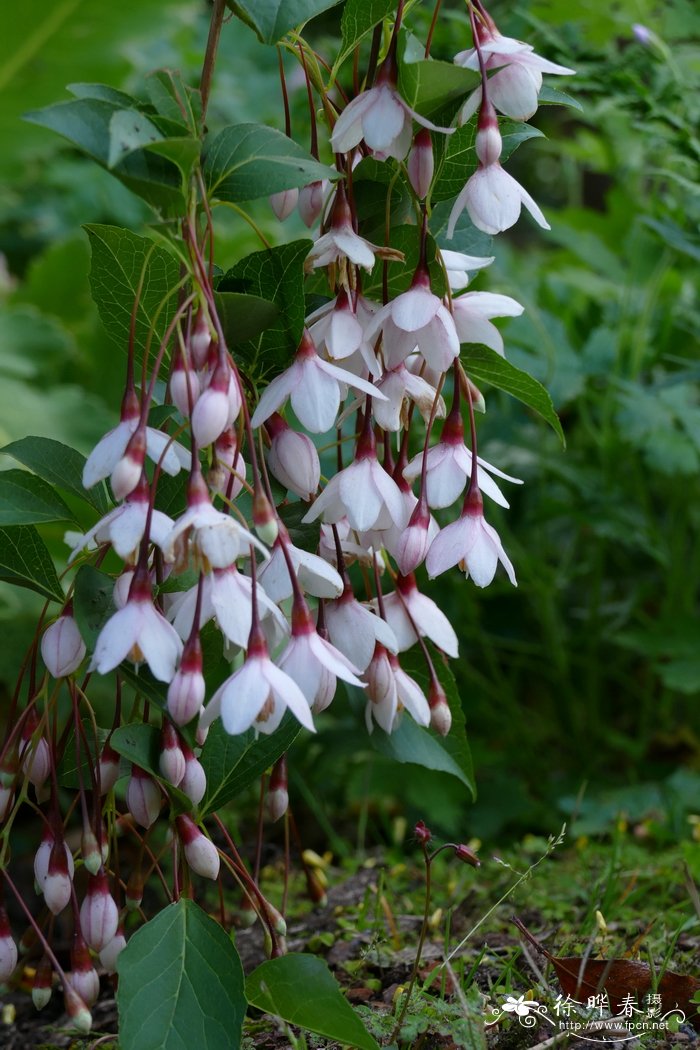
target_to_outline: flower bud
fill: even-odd
[[[277,821],[287,811],[289,799],[288,794],[288,780],[286,755],[283,755],[275,764],[272,770],[269,783],[267,797],[268,812],[272,821]]]
[[[270,196],[269,202],[275,215],[280,221],[284,221],[296,208],[299,196],[299,190],[296,188],[281,191]]]
[[[42,658],[50,674],[56,679],[66,677],[74,673],[83,661],[86,653],[86,647],[81,636],[74,618],[70,613],[66,612],[47,628],[42,637],[41,644],[41,652]]]
[[[96,835],[90,826],[86,825],[83,829],[81,840],[81,853],[83,858],[84,866],[91,875],[96,875],[102,866],[103,862],[102,850],[100,848]]]
[[[199,397],[194,407],[191,420],[192,430],[198,448],[204,448],[212,444],[232,424],[229,389],[234,381],[228,361],[223,361],[216,366],[209,386]]]
[[[486,166],[498,163],[502,149],[502,140],[498,125],[496,112],[492,104],[485,99],[481,105],[479,113],[475,149],[479,161]]]
[[[140,868],[133,871],[128,881],[125,893],[125,903],[127,911],[133,911],[139,908],[142,902],[144,885],[142,872]]]
[[[109,973],[116,972],[117,959],[126,945],[126,939],[122,928],[120,927],[117,933],[107,945],[100,951],[99,956],[100,963],[105,970]]]
[[[271,504],[261,487],[257,485],[253,501],[253,520],[256,532],[262,541],[268,545],[272,545],[278,536],[278,522],[277,517]]]
[[[464,844],[458,844],[455,849],[455,856],[461,861],[470,865],[475,868],[480,867],[480,861],[474,850]]]
[[[430,516],[423,493],[417,503],[412,513],[407,526],[401,534],[396,549],[396,561],[403,576],[410,574],[424,561],[431,541],[430,530]]]
[[[431,135],[427,129],[423,128],[416,135],[407,160],[407,168],[410,181],[413,188],[420,199],[424,199],[429,191],[434,172],[434,160]]]
[[[49,1003],[52,994],[53,974],[52,966],[48,956],[44,955],[41,960],[36,970],[32,985],[32,1000],[34,1005],[37,1010],[41,1010]]]
[[[437,680],[431,681],[428,700],[430,709],[430,723],[432,728],[443,737],[448,735],[452,722],[452,717],[450,708],[444,690]]]
[[[205,697],[206,689],[202,669],[202,656],[201,643],[197,634],[186,642],[178,671],[169,686],[167,696],[167,709],[173,721],[179,726],[186,725],[199,713]]]
[[[129,440],[124,454],[114,467],[111,477],[111,486],[115,499],[120,501],[126,498],[138,485],[142,476],[146,453],[146,426],[139,426]]]
[[[22,760],[22,771],[38,791],[43,786],[50,772],[50,750],[47,742],[42,736],[37,739],[26,741],[20,748],[20,756]]]
[[[242,490],[247,470],[245,461],[238,448],[238,444],[235,431],[231,428],[227,428],[217,439],[214,446],[215,456],[212,466],[207,475],[207,480],[211,490],[234,500]]]
[[[325,193],[327,188],[327,182],[323,181],[315,181],[306,185],[299,191],[298,210],[304,224],[309,228],[315,224],[322,212]]]
[[[119,777],[120,756],[111,746],[108,739],[103,746],[99,762],[99,776],[100,792],[103,796],[113,789]]]
[[[58,915],[70,901],[71,897],[73,870],[73,860],[64,841],[53,840],[48,858],[47,873],[42,885],[41,880],[36,879],[43,891],[44,898],[47,906],[54,915]],[[36,858],[35,856],[35,874],[36,872]]]
[[[182,355],[178,352],[169,381],[170,399],[184,417],[189,419],[190,411],[190,404],[193,408],[199,397],[201,389],[199,377],[193,367],[186,368]]]
[[[74,990],[89,1008],[98,998],[100,988],[99,977],[92,963],[91,957],[84,939],[80,932],[76,932],[71,953],[71,962],[72,970],[68,975],[68,979]]]
[[[266,917],[267,923],[274,931],[277,935],[282,937],[286,936],[287,930],[287,925],[284,918],[275,906],[268,901],[264,900],[263,907]]]
[[[85,1003],[73,988],[68,980],[64,986],[64,1002],[67,1013],[74,1027],[83,1034],[88,1034],[92,1026],[92,1016]]]
[[[102,870],[98,875],[89,876],[88,890],[80,909],[80,924],[83,936],[90,948],[97,952],[101,951],[117,933],[119,917],[118,907],[110,893],[106,874]]]
[[[432,833],[422,820],[416,823],[414,830],[414,835],[418,841],[425,845],[432,839]]]
[[[192,361],[195,367],[199,369],[203,368],[206,363],[212,342],[209,326],[205,314],[200,310],[197,315],[190,337],[189,344],[189,350]]]
[[[192,819],[184,813],[176,818],[177,829],[181,840],[188,865],[194,872],[205,878],[216,880],[219,874],[220,866],[220,860],[218,852],[214,845],[200,830]]]
[[[186,761],[180,745],[180,739],[172,723],[166,720],[163,725],[161,736],[161,750],[159,758],[159,769],[164,779],[176,787],[180,784],[185,774]]]
[[[252,927],[258,919],[258,913],[255,908],[252,899],[247,893],[243,892],[240,907],[238,919],[238,923],[241,928],[246,929]]]
[[[186,795],[195,806],[200,803],[206,792],[207,783],[204,768],[191,750],[187,747],[183,748],[186,762],[185,774],[179,786],[181,791]]]
[[[161,808],[162,802],[161,792],[155,781],[145,772],[137,766],[133,765],[130,779],[127,787],[126,800],[129,811],[136,822],[145,828],[149,828],[157,818]]]
[[[308,502],[317,491],[320,479],[320,462],[316,448],[312,440],[306,435],[297,432],[288,426],[281,416],[276,414],[267,421],[266,426],[271,437],[271,445],[268,458],[269,469],[276,479],[288,489]]]
[[[12,975],[18,963],[18,951],[17,946],[13,938],[7,914],[4,906],[0,905],[0,981],[7,981]]]

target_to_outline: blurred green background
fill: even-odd
[[[700,806],[700,630],[698,626],[700,411],[698,392],[700,217],[700,9],[690,0],[583,0],[525,0],[516,8],[499,0],[490,7],[502,31],[526,39],[541,53],[578,71],[577,79],[555,84],[573,94],[583,109],[543,106],[532,121],[547,136],[526,143],[508,167],[543,206],[553,230],[543,234],[526,219],[496,242],[496,262],[473,286],[511,294],[525,305],[525,315],[503,326],[509,359],[537,375],[550,389],[569,442],[564,453],[552,432],[520,404],[492,391],[481,427],[483,455],[527,481],[512,497],[512,510],[491,516],[519,572],[517,591],[499,579],[483,593],[455,573],[429,588],[459,630],[462,656],[452,665],[462,692],[480,796],[472,806],[458,781],[414,767],[397,766],[369,749],[362,723],[339,697],[320,734],[297,750],[291,790],[321,842],[343,850],[344,835],[365,845],[392,836],[397,817],[423,818],[444,832],[495,840],[507,835],[556,830],[566,816],[580,835],[604,831],[622,815],[643,834],[669,841],[691,838]],[[138,94],[149,70],[169,65],[196,83],[207,30],[207,6],[199,0],[122,0],[115,5],[27,0],[16,9],[0,43],[0,435],[1,445],[30,433],[51,436],[85,451],[116,419],[124,357],[106,337],[89,296],[89,251],[81,223],[104,222],[139,228],[151,219],[147,208],[115,180],[48,132],[21,121],[22,112],[65,98],[66,83],[104,81]],[[208,125],[255,120],[282,126],[276,55],[236,21],[225,25]],[[0,584],[0,683],[6,698],[38,604],[30,594]],[[216,262],[225,267],[258,246],[249,228],[234,217],[220,217]],[[447,59],[470,43],[463,8],[446,2],[432,53]],[[289,63],[294,135],[308,144],[305,88]],[[305,230],[295,216],[279,228],[264,201],[250,210],[273,239],[293,239]],[[339,14],[331,10],[310,32],[317,46],[331,55]],[[65,559],[61,526],[42,529],[58,559]],[[432,9],[414,16],[424,37]],[[648,43],[634,35],[635,22],[651,31]]]

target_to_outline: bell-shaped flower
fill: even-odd
[[[490,101],[484,100],[480,108],[475,148],[479,163],[476,170],[470,177],[454,203],[448,222],[447,237],[452,237],[458,219],[465,207],[473,224],[484,232],[493,235],[508,229],[517,223],[523,204],[538,224],[545,229],[551,229],[540,208],[530,195],[500,164],[502,141],[494,108]]]
[[[299,585],[304,592],[319,598],[334,599],[342,593],[343,583],[339,573],[323,558],[293,545],[286,534],[277,538],[270,560],[259,570],[258,579],[267,596],[272,602],[280,603],[292,596],[293,586],[282,547],[284,543],[296,574]]]
[[[198,715],[206,696],[206,687],[203,671],[203,658],[199,630],[201,616],[197,626],[197,630],[191,629],[184,647],[179,668],[168,688],[167,699],[167,710],[174,723],[179,726],[185,725]],[[184,775],[184,754],[183,757],[183,768],[180,781]],[[179,737],[176,742],[181,752],[181,747]],[[201,584],[203,589],[206,581],[204,579]]]
[[[76,931],[74,942],[71,952],[71,971],[67,976],[71,986],[87,1006],[92,1006],[98,997],[100,988],[99,976],[93,965],[89,950],[81,933]]]
[[[512,584],[517,585],[513,566],[505,552],[496,530],[485,521],[483,513],[483,502],[478,488],[467,495],[462,513],[459,519],[444,528],[433,542],[427,555],[426,564],[429,576],[433,578],[459,563],[461,568],[474,582],[479,587],[486,587],[492,582],[499,560],[503,566]]]
[[[353,374],[361,374],[361,369],[366,368],[370,375],[377,376],[381,374],[381,367],[371,344],[364,335],[367,323],[379,307],[359,294],[355,300],[341,287],[336,298],[318,308],[307,319],[311,336],[319,350],[324,350],[332,359],[345,361],[344,367],[352,370]]]
[[[343,653],[318,633],[303,599],[295,598],[292,616],[292,637],[278,661],[278,666],[296,682],[312,709],[325,709],[335,692],[337,678],[360,688],[364,685],[357,676],[360,672]]]
[[[383,351],[386,367],[392,369],[403,363],[416,348],[429,367],[444,373],[459,353],[459,340],[452,315],[440,298],[431,291],[429,274],[422,264],[417,269],[410,289],[396,297],[378,311],[368,324],[365,333],[369,340],[381,330],[383,337]]]
[[[266,428],[271,439],[268,463],[270,471],[281,484],[307,502],[311,500],[317,491],[320,479],[320,463],[317,450],[312,440],[306,435],[293,430],[278,413],[274,413],[266,422]]]
[[[463,289],[469,284],[470,274],[492,264],[496,257],[479,257],[467,255],[463,253],[441,248],[439,254],[445,269],[450,288],[454,291]]]
[[[334,646],[350,660],[351,664],[361,672],[369,665],[377,643],[382,644],[388,651],[397,652],[396,638],[386,621],[355,599],[351,586],[347,582],[342,595],[336,600],[325,604],[325,618],[330,639]]]
[[[182,643],[176,631],[155,607],[152,600],[150,580],[146,568],[138,567],[133,578],[127,604],[110,617],[98,636],[90,668],[103,675],[114,669],[126,658],[137,664],[146,661],[152,673],[159,681],[170,682],[174,676],[176,665],[182,651]]]
[[[120,423],[101,438],[88,457],[83,469],[83,486],[88,489],[111,475],[120,460],[124,457],[129,441],[138,428],[140,419],[140,406],[133,388],[125,394],[122,406]],[[171,475],[176,475],[189,461],[189,452],[176,442],[172,442],[169,435],[154,428],[146,427],[146,453],[152,461],[157,462],[163,457],[161,462],[162,470]]]
[[[503,338],[497,328],[491,322],[490,317],[519,316],[523,313],[523,306],[511,297],[495,293],[481,292],[468,292],[452,300],[452,311],[460,343],[478,343],[486,345],[500,354],[504,354]]]
[[[234,500],[238,494],[242,491],[247,471],[245,460],[239,450],[237,437],[233,428],[227,428],[217,439],[214,445],[214,456],[211,467],[207,475],[207,481],[211,490],[230,500]]]
[[[345,263],[346,260],[369,271],[373,269],[375,262],[375,254],[380,251],[377,247],[356,233],[344,183],[341,179],[337,186],[328,231],[317,238],[307,257],[306,266],[311,269],[326,266],[336,262]]]
[[[206,708],[200,720],[200,725],[207,727],[215,718],[220,716],[224,728],[231,736],[242,733],[252,726],[261,733],[270,734],[278,727],[287,708],[306,729],[315,731],[309,704],[303,693],[291,677],[274,664],[269,656],[266,643],[258,625],[254,622],[250,635],[246,660],[242,666],[219,688]]]
[[[253,428],[259,427],[290,398],[292,407],[297,417],[304,427],[313,433],[325,433],[334,426],[341,401],[341,392],[348,386],[368,394],[376,394],[372,384],[319,357],[309,333],[305,331],[293,364],[270,383],[264,391],[251,420]],[[384,395],[375,395],[380,398]]]
[[[221,354],[212,375],[209,385],[200,395],[193,409],[191,422],[193,435],[198,448],[204,448],[215,442],[223,432],[232,426],[240,412],[242,401],[238,377],[233,371],[227,354]]]
[[[543,74],[562,75],[575,75],[574,70],[552,62],[536,54],[532,46],[512,38],[501,35],[494,26],[487,27],[481,26],[479,30],[479,46],[486,70],[492,73],[488,79],[488,97],[498,111],[516,120],[527,120],[534,115],[538,107],[538,97],[542,86]],[[481,84],[470,95],[460,111],[459,122],[464,123],[475,113],[481,104],[483,92]],[[457,54],[454,60],[458,66],[479,71],[479,55],[475,47]]]
[[[142,471],[140,482],[128,496],[124,502],[109,512],[85,534],[78,537],[70,536],[72,540],[77,540],[70,554],[69,561],[73,561],[80,551],[109,542],[121,559],[130,563],[135,560],[147,525],[150,500],[149,485]],[[149,541],[162,549],[166,539],[173,527],[173,520],[163,512],[153,509],[150,516],[149,533]]]
[[[453,659],[458,657],[458,640],[454,629],[445,615],[433,600],[419,591],[412,573],[407,575],[398,575],[396,582],[396,590],[383,597],[383,603],[386,620],[393,631],[396,638],[399,652],[406,651],[416,643],[419,636],[428,638],[440,649]]]
[[[245,529],[231,514],[215,510],[197,460],[188,484],[188,508],[172,527],[163,544],[163,553],[166,561],[175,562],[178,567],[184,568],[188,562],[188,553],[192,553],[196,565],[206,572],[214,568],[225,568],[233,564],[242,552],[247,553],[248,545],[253,544],[267,557],[267,551],[254,534]]]
[[[374,721],[389,734],[398,726],[403,710],[407,710],[418,725],[427,726],[430,722],[430,710],[428,701],[415,681],[402,670],[395,655],[378,643],[374,655],[365,675],[368,685],[367,693],[368,699],[365,715],[368,732],[372,732]]]
[[[199,625],[203,628],[213,617],[228,642],[241,648],[245,648],[250,633],[252,618],[252,581],[233,565],[226,568],[214,570],[204,578]],[[187,639],[191,633],[197,602],[197,585],[179,594],[168,610],[168,615],[181,639]],[[274,618],[279,634],[289,633],[286,619],[258,582],[256,586],[257,600],[263,622],[269,617]]]
[[[408,402],[413,401],[426,422],[431,414],[436,397],[438,402],[435,414],[436,418],[444,418],[446,409],[442,397],[438,395],[436,389],[421,377],[409,371],[404,364],[400,364],[386,371],[376,385],[376,389],[385,395],[387,401],[377,401],[373,406],[374,417],[379,426],[388,431],[396,432],[405,424]]]

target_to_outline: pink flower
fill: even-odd
[[[373,658],[366,672],[368,701],[365,712],[367,731],[372,732],[374,720],[386,733],[391,733],[398,725],[402,711],[406,708],[418,725],[427,726],[430,722],[430,710],[428,702],[417,683],[401,669],[396,656],[386,651],[383,646],[377,644]]]
[[[279,667],[296,682],[313,710],[326,709],[335,692],[337,678],[361,688],[363,684],[357,677],[359,671],[339,650],[318,634],[306,607],[294,602],[292,637],[278,661]]]
[[[215,442],[223,432],[232,426],[240,411],[242,402],[238,377],[233,371],[227,356],[222,355],[215,368],[209,385],[199,397],[193,409],[191,422],[192,430],[197,446],[201,449]]]
[[[461,517],[441,531],[431,545],[426,561],[429,577],[434,578],[458,563],[478,587],[486,587],[492,582],[499,560],[503,566],[512,584],[517,587],[513,566],[504,550],[497,532],[484,520],[482,496],[477,492],[468,496]]]
[[[330,226],[327,232],[318,237],[307,258],[307,266],[314,268],[326,266],[334,262],[347,260],[369,271],[374,267],[376,246],[356,234],[344,184],[341,180],[338,184],[331,216]]]
[[[101,873],[95,876],[89,876],[88,883],[88,890],[80,909],[80,926],[86,942],[94,951],[99,952],[113,939],[117,932],[119,915],[116,903],[109,892],[108,882],[105,873]]]
[[[324,559],[291,544],[286,538],[286,547],[296,573],[299,584],[303,591],[316,597],[330,599],[338,597],[343,589],[343,582],[337,571]],[[292,596],[293,588],[286,560],[282,550],[283,537],[279,537],[274,546],[271,559],[259,570],[258,579],[268,598],[278,604]]]
[[[523,306],[509,296],[484,292],[468,292],[452,300],[452,311],[460,343],[483,343],[503,356],[504,350],[503,340],[499,331],[490,321],[491,317],[518,316],[523,313]]]
[[[433,600],[419,591],[413,573],[405,576],[399,575],[396,581],[396,591],[384,596],[383,601],[386,620],[396,637],[399,653],[408,650],[418,639],[418,635],[429,638],[437,647],[453,658],[458,657],[458,641],[455,631],[445,615]]]
[[[459,354],[459,340],[452,315],[439,297],[432,293],[427,272],[420,267],[416,272],[411,288],[388,303],[377,312],[367,325],[364,336],[371,340],[381,329],[383,336],[383,353],[387,368],[394,368],[403,363],[416,348],[429,367],[442,374]]]
[[[161,792],[155,780],[139,767],[133,764],[130,778],[127,786],[126,799],[127,806],[135,821],[143,827],[148,828],[154,823],[157,818],[163,803]]]
[[[347,584],[341,597],[335,601],[326,603],[325,614],[328,631],[331,641],[350,661],[359,671],[364,671],[370,663],[377,643],[381,643],[388,651],[397,652],[397,641],[389,625],[380,617],[356,600],[349,584]]]
[[[420,199],[425,198],[432,182],[434,171],[434,157],[430,132],[424,128],[416,134],[407,162],[407,169],[411,185]]]
[[[388,369],[377,383],[376,389],[386,396],[387,401],[377,401],[373,406],[374,415],[377,423],[385,430],[394,432],[399,430],[405,417],[404,407],[412,400],[425,420],[429,419],[437,393],[436,389],[422,378],[409,371],[403,363],[392,369]],[[438,397],[438,405],[435,416],[442,419],[445,415],[445,405],[442,397]]]
[[[177,830],[181,840],[185,857],[190,868],[202,877],[214,880],[218,878],[220,867],[220,860],[218,851],[214,845],[200,830],[192,819],[185,814],[179,814],[176,819]]]
[[[232,644],[245,649],[251,628],[252,580],[238,571],[234,564],[224,569],[216,570],[206,576],[203,582],[202,605],[200,617],[200,628],[214,618],[225,637]],[[191,633],[197,599],[197,585],[189,590],[179,593],[167,613],[181,639],[187,639]],[[267,618],[273,618],[280,634],[288,633],[288,625],[283,615],[258,582],[256,586],[256,592],[260,613],[264,623]]]
[[[381,373],[381,367],[371,344],[365,336],[365,330],[368,322],[376,311],[377,306],[359,294],[355,303],[344,288],[341,287],[335,300],[325,304],[311,314],[307,319],[311,336],[318,347],[325,350],[330,357],[336,360],[344,360],[347,367],[352,367],[353,373],[360,374],[363,368],[376,377]]]
[[[290,398],[292,407],[297,417],[304,427],[313,433],[324,433],[331,429],[335,423],[341,400],[341,387],[349,386],[380,398],[372,384],[318,357],[309,333],[305,332],[293,364],[271,382],[263,392],[251,421],[253,428],[259,427]]]
[[[70,538],[74,545],[68,560],[73,561],[81,550],[90,549],[96,544],[111,543],[116,553],[127,562],[131,562],[136,556],[144,534],[148,518],[149,502],[149,487],[143,472],[140,482],[128,496],[126,500],[107,514],[84,535],[78,537],[71,535]],[[172,519],[160,511],[154,509],[151,513],[149,536],[149,541],[154,543],[162,549],[165,540],[173,525]]]

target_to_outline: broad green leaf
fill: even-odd
[[[550,396],[544,386],[525,372],[515,366],[491,348],[481,345],[469,345],[461,350],[461,358],[468,374],[477,384],[486,382],[512,395],[538,413],[554,430],[565,447],[566,443],[564,434]]]
[[[137,99],[127,93],[105,84],[95,83],[76,82],[67,85],[67,90],[78,99],[95,99],[105,101],[126,108],[138,108],[139,104]]]
[[[207,777],[207,792],[200,806],[201,813],[205,814],[216,810],[233,799],[285,754],[300,731],[300,725],[288,711],[275,733],[268,735],[261,734],[256,741],[254,729],[235,736],[228,735],[219,720],[212,725],[201,753],[200,759]]]
[[[219,285],[219,292],[243,292],[273,302],[278,310],[278,318],[258,339],[241,347],[240,353],[251,374],[272,376],[289,365],[298,347],[303,332],[305,316],[304,285],[304,261],[311,247],[311,241],[303,239],[248,255],[225,274]]]
[[[207,142],[205,149],[204,174],[211,197],[220,201],[243,202],[265,197],[283,190],[303,186],[310,182],[337,177],[337,172],[313,159],[302,147],[278,130],[262,125],[249,123],[229,126]]]
[[[12,469],[0,472],[0,526],[12,525],[35,524],[56,521],[74,521],[72,513],[64,501],[49,484],[37,476],[21,470]]]
[[[182,898],[177,902],[167,906],[133,935],[119,958],[117,1002],[119,1014],[119,1042],[122,1050],[239,1050],[246,1005],[243,970],[231,937],[192,900]]]
[[[475,122],[471,121],[460,128],[446,140],[443,161],[431,195],[433,201],[438,202],[455,197],[460,193],[469,177],[476,169],[478,163],[475,151]],[[504,164],[521,143],[535,137],[543,137],[543,133],[538,129],[530,125],[512,120],[502,119],[499,124],[503,142],[501,160]]]
[[[561,105],[570,107],[582,112],[584,108],[578,100],[566,93],[556,88],[547,85],[543,85],[539,92],[538,101],[540,105]]]
[[[36,529],[30,524],[0,529],[0,579],[17,586],[29,589],[51,600],[63,602],[65,597],[48,550]]]
[[[272,44],[277,43],[289,30],[299,27],[310,19],[336,5],[340,0],[227,0],[227,4],[241,20],[252,28],[263,43]]]
[[[145,272],[142,290],[136,315],[135,342],[138,357],[142,356],[149,332],[153,332],[151,347],[155,352],[176,309],[176,296],[167,294],[174,289],[179,280],[179,264],[176,258],[161,246],[128,230],[109,225],[90,224],[84,226],[90,241],[92,260],[90,275],[91,292],[106,331],[123,351],[127,352],[132,311],[141,279]]]
[[[76,790],[81,788],[81,783],[86,790],[90,789],[92,773],[96,763],[97,753],[109,734],[109,730],[98,726],[96,731],[91,719],[87,718],[82,720],[84,736],[80,736],[80,749],[81,753],[80,770],[78,768],[75,743],[75,730],[73,726],[68,735],[57,773],[60,786]],[[97,738],[97,747],[95,747],[95,734]],[[87,739],[87,755],[85,745]]]
[[[146,88],[150,99],[159,114],[180,122],[184,120],[191,134],[197,137],[200,130],[202,113],[201,94],[198,90],[184,83],[179,72],[167,68],[151,74],[146,81]]]
[[[342,13],[341,22],[342,44],[340,56],[335,64],[337,68],[369,31],[386,17],[396,13],[396,0],[347,0]]]
[[[279,307],[272,302],[258,296],[233,292],[217,292],[215,295],[217,310],[224,332],[227,344],[231,346],[237,346],[258,337],[275,323],[279,314]]]
[[[112,734],[110,742],[116,752],[133,764],[139,767],[162,783],[171,800],[179,811],[188,811],[192,809],[192,802],[185,794],[164,779],[159,767],[160,741],[160,730],[154,726],[140,722],[117,727]]]
[[[75,577],[73,600],[73,611],[78,628],[85,643],[89,650],[93,650],[99,633],[107,620],[115,611],[113,601],[114,579],[90,565],[82,565]]]
[[[109,120],[109,135],[107,165],[110,169],[116,167],[128,154],[162,140],[164,137],[160,131],[145,114],[133,108],[113,110]]]
[[[82,473],[86,461],[84,456],[72,448],[50,438],[30,436],[6,445],[1,451],[21,463],[46,481],[82,499],[90,504],[102,514],[108,512],[109,504],[104,485],[99,484],[86,491],[82,485]]]
[[[363,1050],[379,1050],[379,1045],[344,997],[339,986],[324,960],[309,954],[290,953],[262,964],[247,977],[245,988],[248,1001],[256,1008],[303,1029],[323,1036],[341,1044]]]
[[[402,59],[399,65],[399,88],[402,95],[411,107],[426,117],[441,111],[451,103],[455,104],[460,101],[479,84],[479,73],[448,62],[424,58],[424,45],[413,36],[408,36]]]
[[[161,710],[165,710],[167,697],[167,685],[155,679],[146,665],[142,664],[137,668],[129,662],[124,661],[119,668],[119,673],[122,677],[136,692],[141,694]]]

